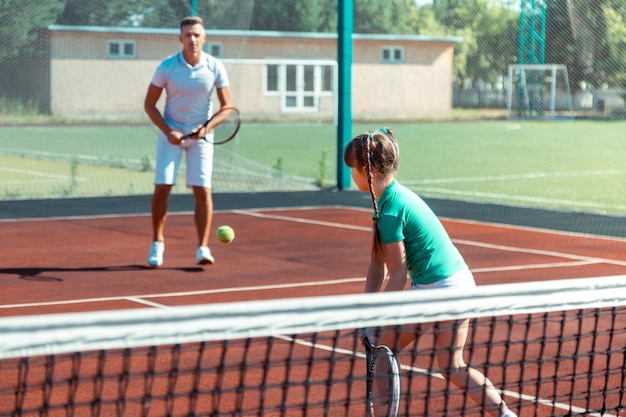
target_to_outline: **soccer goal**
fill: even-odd
[[[573,104],[566,65],[558,64],[518,64],[509,66],[507,84],[507,118],[512,119],[516,118],[535,119],[570,119],[574,118]]]

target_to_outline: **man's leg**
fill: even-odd
[[[151,206],[152,219],[153,237],[148,258],[148,264],[152,267],[157,267],[161,266],[163,262],[164,246],[164,228],[167,215],[167,206],[168,198],[172,185],[156,185],[153,196]]]
[[[195,201],[195,206],[194,217],[198,241],[198,248],[196,258],[196,264],[213,264],[214,260],[208,247],[209,235],[212,222],[213,206],[211,188],[205,187],[193,186],[193,190]]]
[[[164,229],[167,216],[168,199],[172,186],[170,185],[156,185],[155,188],[152,199],[151,207],[153,234],[153,241],[162,242],[164,241]]]

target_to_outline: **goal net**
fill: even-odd
[[[558,64],[519,64],[509,66],[507,81],[507,115],[509,119],[515,118],[534,119],[573,119],[573,104],[566,65]]]

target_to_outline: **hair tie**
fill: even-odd
[[[379,130],[384,133],[387,134],[389,133],[388,129],[385,127],[381,127]]]
[[[373,138],[373,136],[374,132],[372,131],[370,131],[369,134],[369,139],[372,140]]]

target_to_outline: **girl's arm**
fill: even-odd
[[[374,292],[378,292],[382,285],[385,275],[385,265],[372,259],[369,264],[366,283],[365,288],[366,293]]]
[[[385,265],[387,266],[389,276],[389,280],[386,285],[384,291],[398,291],[403,290],[406,284],[407,276],[407,270],[405,246],[403,241],[397,241],[399,242],[390,243],[385,245],[384,250]]]

